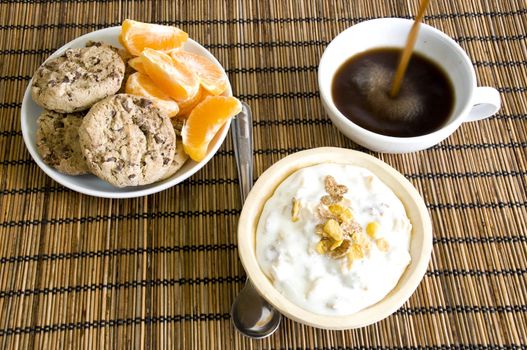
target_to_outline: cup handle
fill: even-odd
[[[495,88],[489,87],[477,87],[475,91],[472,103],[474,104],[465,121],[475,121],[484,119],[489,117],[493,115],[500,109],[501,105],[501,99],[499,93]]]

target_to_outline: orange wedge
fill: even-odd
[[[136,71],[141,73],[146,74],[146,73],[143,66],[143,62],[141,56],[138,56],[131,59],[127,62],[130,67],[132,68]]]
[[[240,112],[242,108],[240,101],[233,97],[217,96],[209,96],[197,105],[190,114],[182,130],[182,137],[184,150],[194,161],[199,162],[205,158],[209,144],[220,128],[231,118]]]
[[[193,109],[202,101],[207,97],[212,95],[209,92],[202,87],[200,87],[198,92],[195,97],[186,101],[178,102],[179,108],[178,118],[183,119],[187,118],[190,114]]]
[[[223,69],[207,58],[197,54],[182,50],[174,50],[169,53],[173,58],[185,64],[196,73],[202,86],[213,95],[220,95],[227,89],[228,79]]]
[[[177,115],[179,111],[179,105],[165,93],[157,87],[155,83],[146,75],[137,71],[135,74],[130,75],[126,83],[125,90],[126,93],[150,98],[161,111],[169,117],[173,117]]]
[[[144,70],[148,76],[152,79],[159,89],[163,91],[178,102],[190,100],[195,97],[199,90],[199,81],[196,75],[184,64],[175,60],[166,53],[146,48],[140,56]]]
[[[121,43],[132,55],[137,56],[146,48],[166,51],[181,47],[188,39],[188,34],[180,29],[176,27],[145,23],[144,23],[126,19],[122,24],[122,28],[119,40]]]
[[[182,119],[187,118],[193,108],[206,97],[211,95],[211,93],[202,87],[200,87],[197,94],[191,98],[184,101],[178,101],[179,108],[178,118]],[[145,68],[144,68],[142,56],[137,56],[127,62],[135,71],[142,73],[146,76]]]

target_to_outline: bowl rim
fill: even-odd
[[[386,17],[367,20],[348,27],[334,37],[326,47],[320,59],[317,74],[317,81],[319,93],[323,102],[331,112],[330,117],[336,119],[343,124],[342,127],[360,134],[374,142],[386,142],[397,143],[403,145],[409,145],[418,144],[434,138],[445,138],[444,135],[449,135],[459,127],[472,107],[471,102],[473,100],[474,92],[477,87],[477,81],[475,71],[470,58],[464,49],[452,38],[445,33],[434,27],[425,23],[421,23],[421,27],[437,36],[441,40],[448,42],[467,67],[467,71],[472,88],[467,98],[467,102],[463,108],[454,119],[437,130],[423,135],[408,137],[398,137],[385,135],[371,131],[353,122],[343,115],[332,100],[331,92],[322,88],[323,84],[324,74],[320,68],[327,66],[327,61],[337,41],[342,40],[348,35],[353,32],[363,30],[364,27],[371,26],[381,22],[391,25],[402,25],[410,27],[415,21],[409,19],[393,17]],[[340,129],[340,125],[335,125]]]
[[[295,153],[288,156],[275,163],[260,176],[248,196],[242,209],[238,225],[238,250],[240,259],[248,277],[261,295],[284,315],[294,320],[307,325],[325,329],[342,330],[363,327],[381,320],[392,314],[406,302],[417,288],[427,269],[432,250],[432,226],[430,217],[423,199],[411,183],[399,172],[384,162],[368,154],[354,150],[332,147],[321,147]],[[404,192],[411,202],[401,200],[407,211],[407,215],[419,219],[412,222],[412,236],[419,232],[423,237],[422,246],[417,259],[413,259],[409,266],[415,266],[410,270],[406,269],[403,275],[410,271],[405,284],[400,287],[401,280],[387,296],[377,303],[350,315],[322,315],[308,311],[290,301],[273,287],[270,281],[261,269],[256,258],[254,238],[260,215],[264,205],[280,183],[292,173],[301,168],[326,162],[335,163],[353,164],[365,167],[375,174],[395,192]],[[417,209],[413,214],[408,213],[408,203]],[[385,182],[389,178],[392,186]],[[397,191],[393,188],[396,183]],[[251,233],[252,237],[247,232]]]
[[[120,199],[140,197],[156,193],[165,190],[178,184],[185,180],[194,174],[207,164],[216,153],[223,143],[230,128],[231,120],[230,118],[216,134],[217,141],[208,150],[206,157],[201,161],[197,163],[188,158],[186,163],[190,162],[194,163],[191,168],[182,173],[179,170],[169,178],[152,184],[135,187],[135,189],[127,191],[113,191],[87,188],[79,185],[68,176],[59,172],[55,169],[44,162],[37,150],[36,141],[31,138],[29,128],[29,118],[38,118],[28,113],[28,105],[32,102],[31,89],[33,78],[29,82],[25,91],[20,112],[20,119],[22,135],[25,145],[31,156],[38,166],[51,178],[63,186],[80,193],[96,197],[105,198],[115,198]],[[42,64],[50,59],[58,56],[64,52],[69,48],[76,45],[82,44],[101,36],[112,37],[117,38],[121,30],[121,26],[113,26],[84,34],[68,42],[55,51],[44,60]],[[204,52],[205,56],[224,71],[224,68],[211,52],[197,42],[189,38],[186,43],[190,46]],[[232,96],[232,89],[229,78],[227,79],[228,87],[223,96]],[[91,174],[85,176],[96,176]],[[128,187],[129,190],[134,187]],[[118,48],[122,48],[121,44]]]

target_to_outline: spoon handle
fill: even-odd
[[[251,189],[253,184],[253,153],[252,130],[252,113],[250,107],[246,103],[242,102],[242,110],[232,122],[231,127],[234,152],[236,161],[240,187],[241,203],[243,204]]]
[[[231,319],[236,329],[242,334],[249,337],[257,339],[269,336],[278,329],[281,319],[281,314],[275,309],[263,298],[259,294],[248,278],[245,286],[236,298],[231,308]],[[240,187],[241,203],[243,204],[253,185],[253,164],[252,115],[250,107],[247,104],[242,102],[242,110],[232,122],[231,127],[233,145],[237,167]]]

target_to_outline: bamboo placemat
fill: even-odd
[[[485,121],[464,124],[454,135],[430,150],[404,155],[374,154],[406,175],[426,200],[434,225],[434,252],[426,276],[413,296],[399,311],[384,321],[362,329],[342,332],[317,330],[285,319],[278,333],[260,342],[247,339],[234,332],[228,314],[232,300],[244,284],[244,272],[238,260],[235,234],[240,205],[235,165],[230,137],[206,168],[180,185],[150,197],[127,200],[104,200],[81,195],[59,186],[38,168],[25,148],[20,131],[20,105],[28,80],[42,61],[57,48],[84,33],[118,24],[125,18],[178,25],[211,50],[226,67],[236,95],[251,104],[254,112],[255,170],[257,176],[279,159],[298,150],[320,146],[358,147],[334,129],[322,109],[317,90],[316,67],[326,44],[342,30],[363,20],[380,17],[411,17],[417,7],[417,1],[242,1],[236,2],[119,0],[0,0],[0,348],[154,348],[385,349],[414,348],[425,349],[520,349],[527,343],[527,165],[527,4],[522,0],[432,1],[424,21],[454,37],[474,61],[479,83],[499,88],[504,104],[498,115]]]

